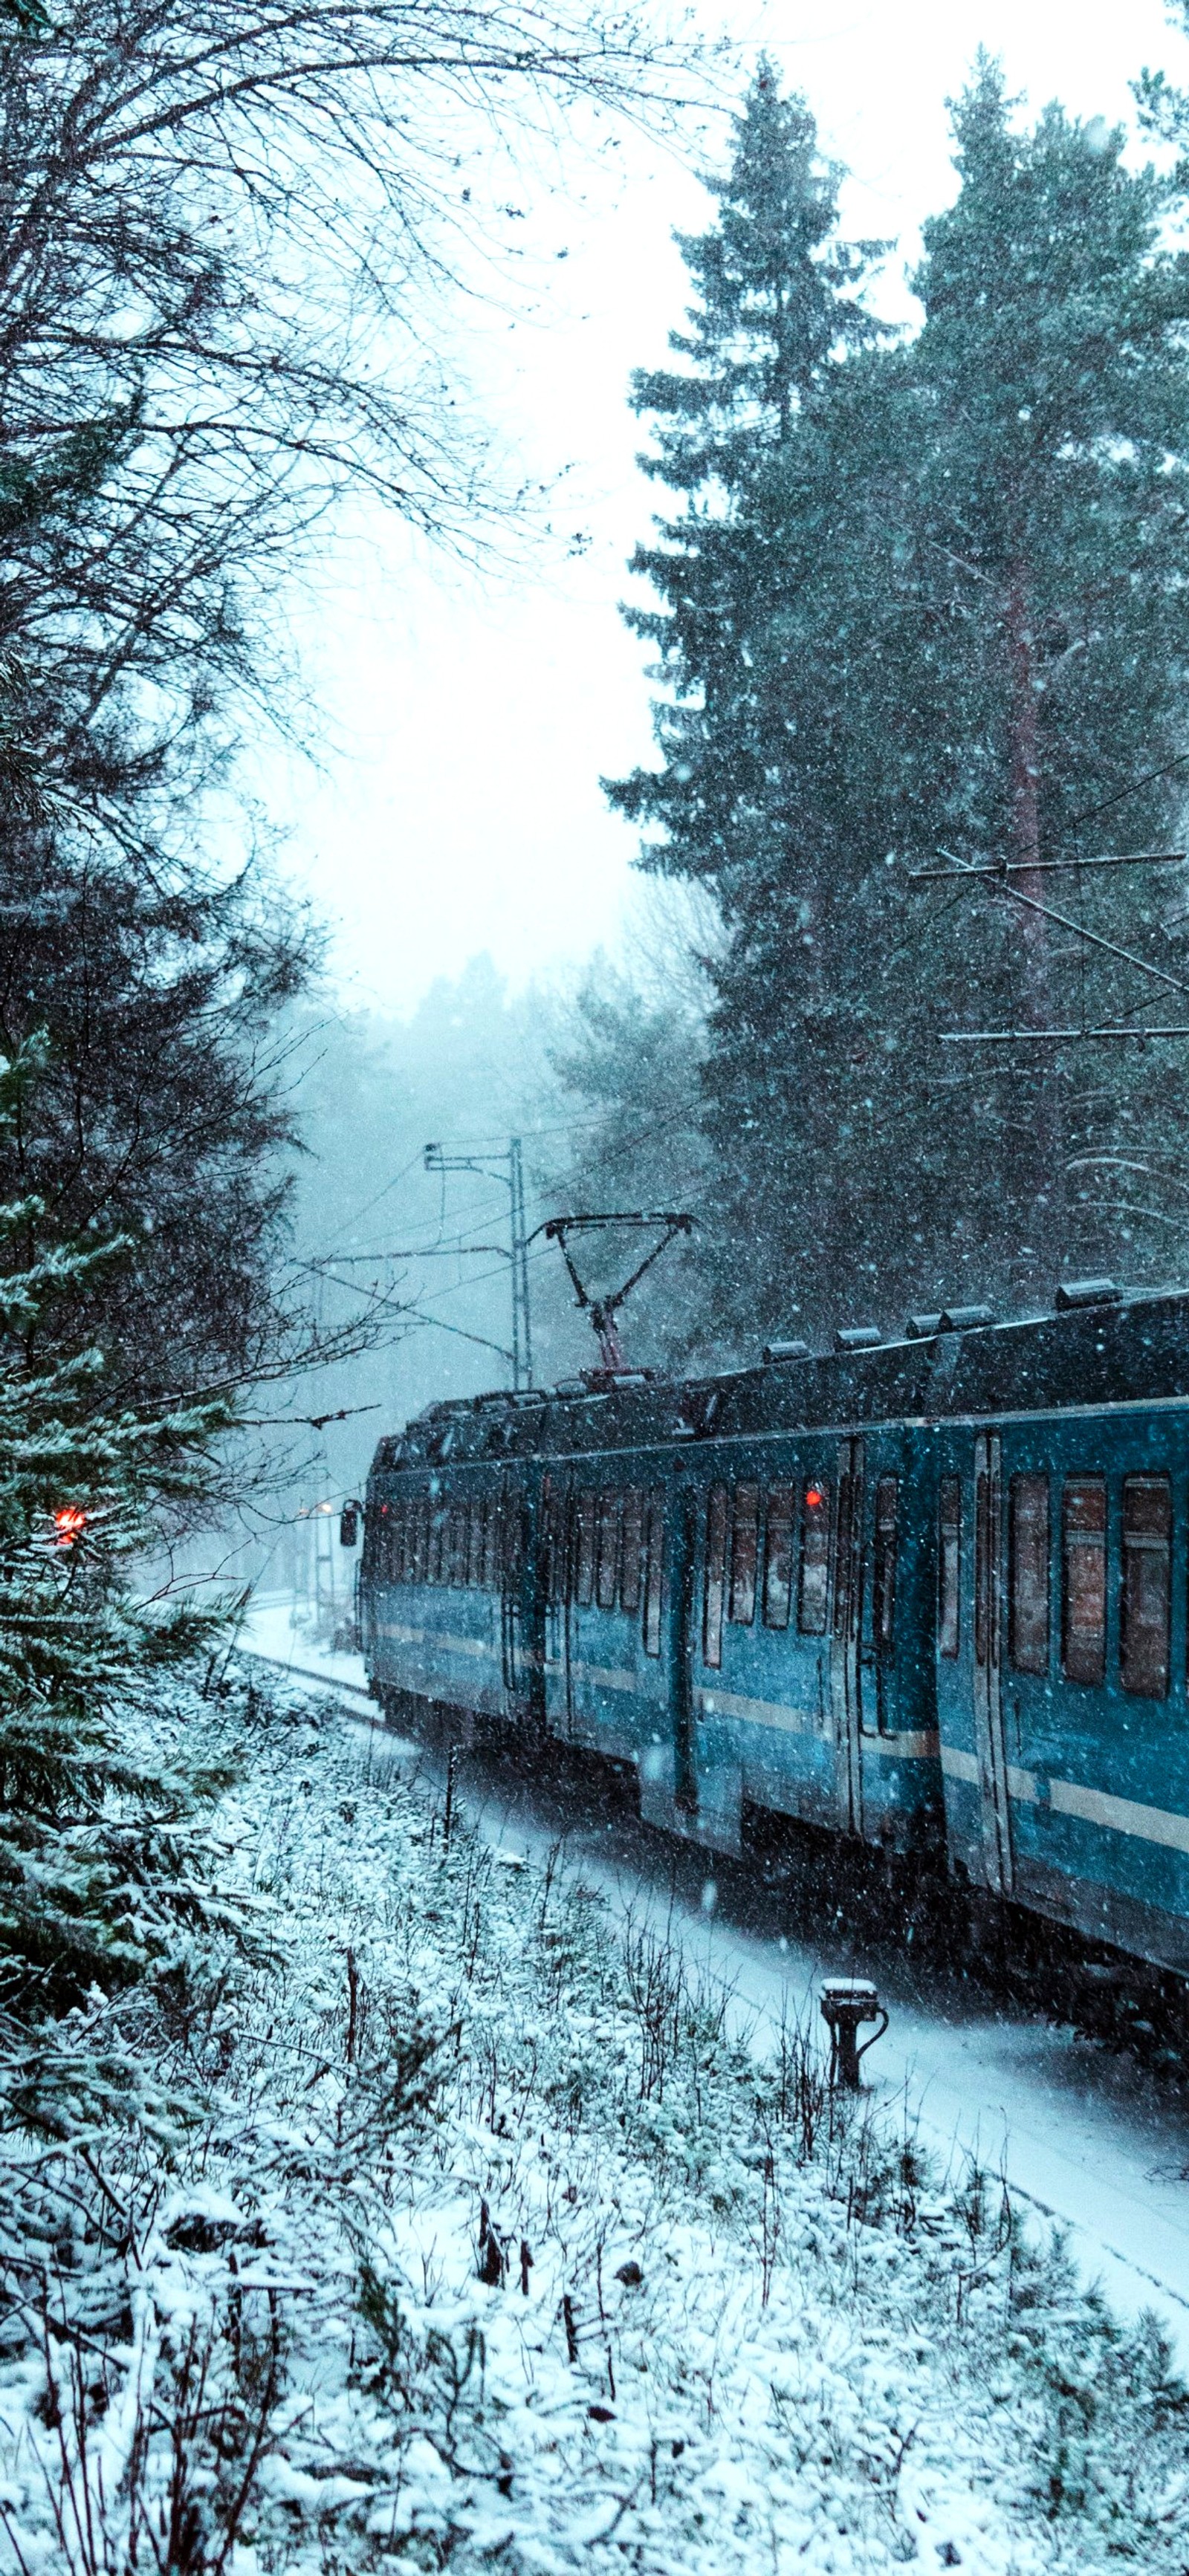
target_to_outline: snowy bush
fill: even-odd
[[[268,1958],[211,1939],[203,1978],[143,1984],[58,2026],[60,2047],[123,2049],[149,2100],[142,2119],[120,2104],[51,2145],[10,2129],[0,2181],[4,2298],[0,2345],[0,2554],[14,2570],[229,2569],[233,2574],[502,2564],[532,2576],[591,2563],[661,2570],[967,2568],[987,2571],[1181,2565],[1189,2552],[1188,2407],[1155,2329],[1123,2330],[1078,2285],[1059,2246],[1027,2240],[999,2182],[968,2172],[951,2187],[929,2173],[909,2128],[826,2092],[815,2040],[790,2025],[768,2055],[646,1910],[619,1928],[563,1857],[519,1866],[453,1813],[418,1758],[313,1697],[272,1703],[240,1678],[207,1700],[174,1684],[152,1727],[159,1758],[179,1739],[241,1775],[215,1816],[232,1885],[269,1925]]]

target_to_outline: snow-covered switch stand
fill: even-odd
[[[837,1979],[823,1982],[820,2011],[830,2031],[831,2049],[829,2080],[831,2085],[849,2089],[860,2089],[860,2059],[888,2027],[889,2016],[879,2001],[876,1987],[867,1980]],[[858,2028],[869,2021],[879,2025],[861,2047],[858,2043]]]

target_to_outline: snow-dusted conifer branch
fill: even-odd
[[[196,1818],[227,1780],[226,1770],[185,1759],[156,1763],[147,1736],[130,1752],[116,1713],[129,1696],[157,1688],[160,1672],[190,1659],[214,1623],[187,1606],[137,1606],[130,1579],[132,1559],[147,1545],[161,1504],[201,1490],[212,1474],[212,1447],[233,1416],[225,1401],[148,1415],[103,1401],[103,1354],[92,1346],[42,1357],[38,1329],[48,1309],[77,1299],[127,1248],[118,1237],[86,1246],[59,1243],[19,1266],[21,1241],[38,1232],[42,1203],[29,1198],[0,1208],[0,1251],[8,1262],[0,1285],[0,1998],[9,2027],[26,2034],[0,2055],[28,2117],[35,2110],[34,2066],[54,2058],[27,2035],[98,1986],[108,1993],[140,1976],[227,1912],[215,1893]],[[11,1120],[43,1069],[44,1048],[35,1042],[0,1072],[0,1124]]]

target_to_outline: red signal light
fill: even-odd
[[[62,1547],[70,1547],[84,1530],[87,1522],[87,1513],[77,1506],[66,1506],[54,1513],[54,1525],[57,1532],[57,1544]]]
[[[807,1509],[814,1510],[822,1507],[824,1500],[823,1492],[815,1486],[810,1486],[806,1491],[805,1500]]]

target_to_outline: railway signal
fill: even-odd
[[[820,2001],[820,2010],[829,2030],[831,2047],[829,2077],[830,2086],[854,2091],[861,2088],[860,2063],[862,2056],[886,2032],[890,2017],[879,2001],[876,1986],[864,1979],[836,1979],[824,1981]],[[879,2023],[869,2039],[858,2045],[858,2029],[870,2021]]]

